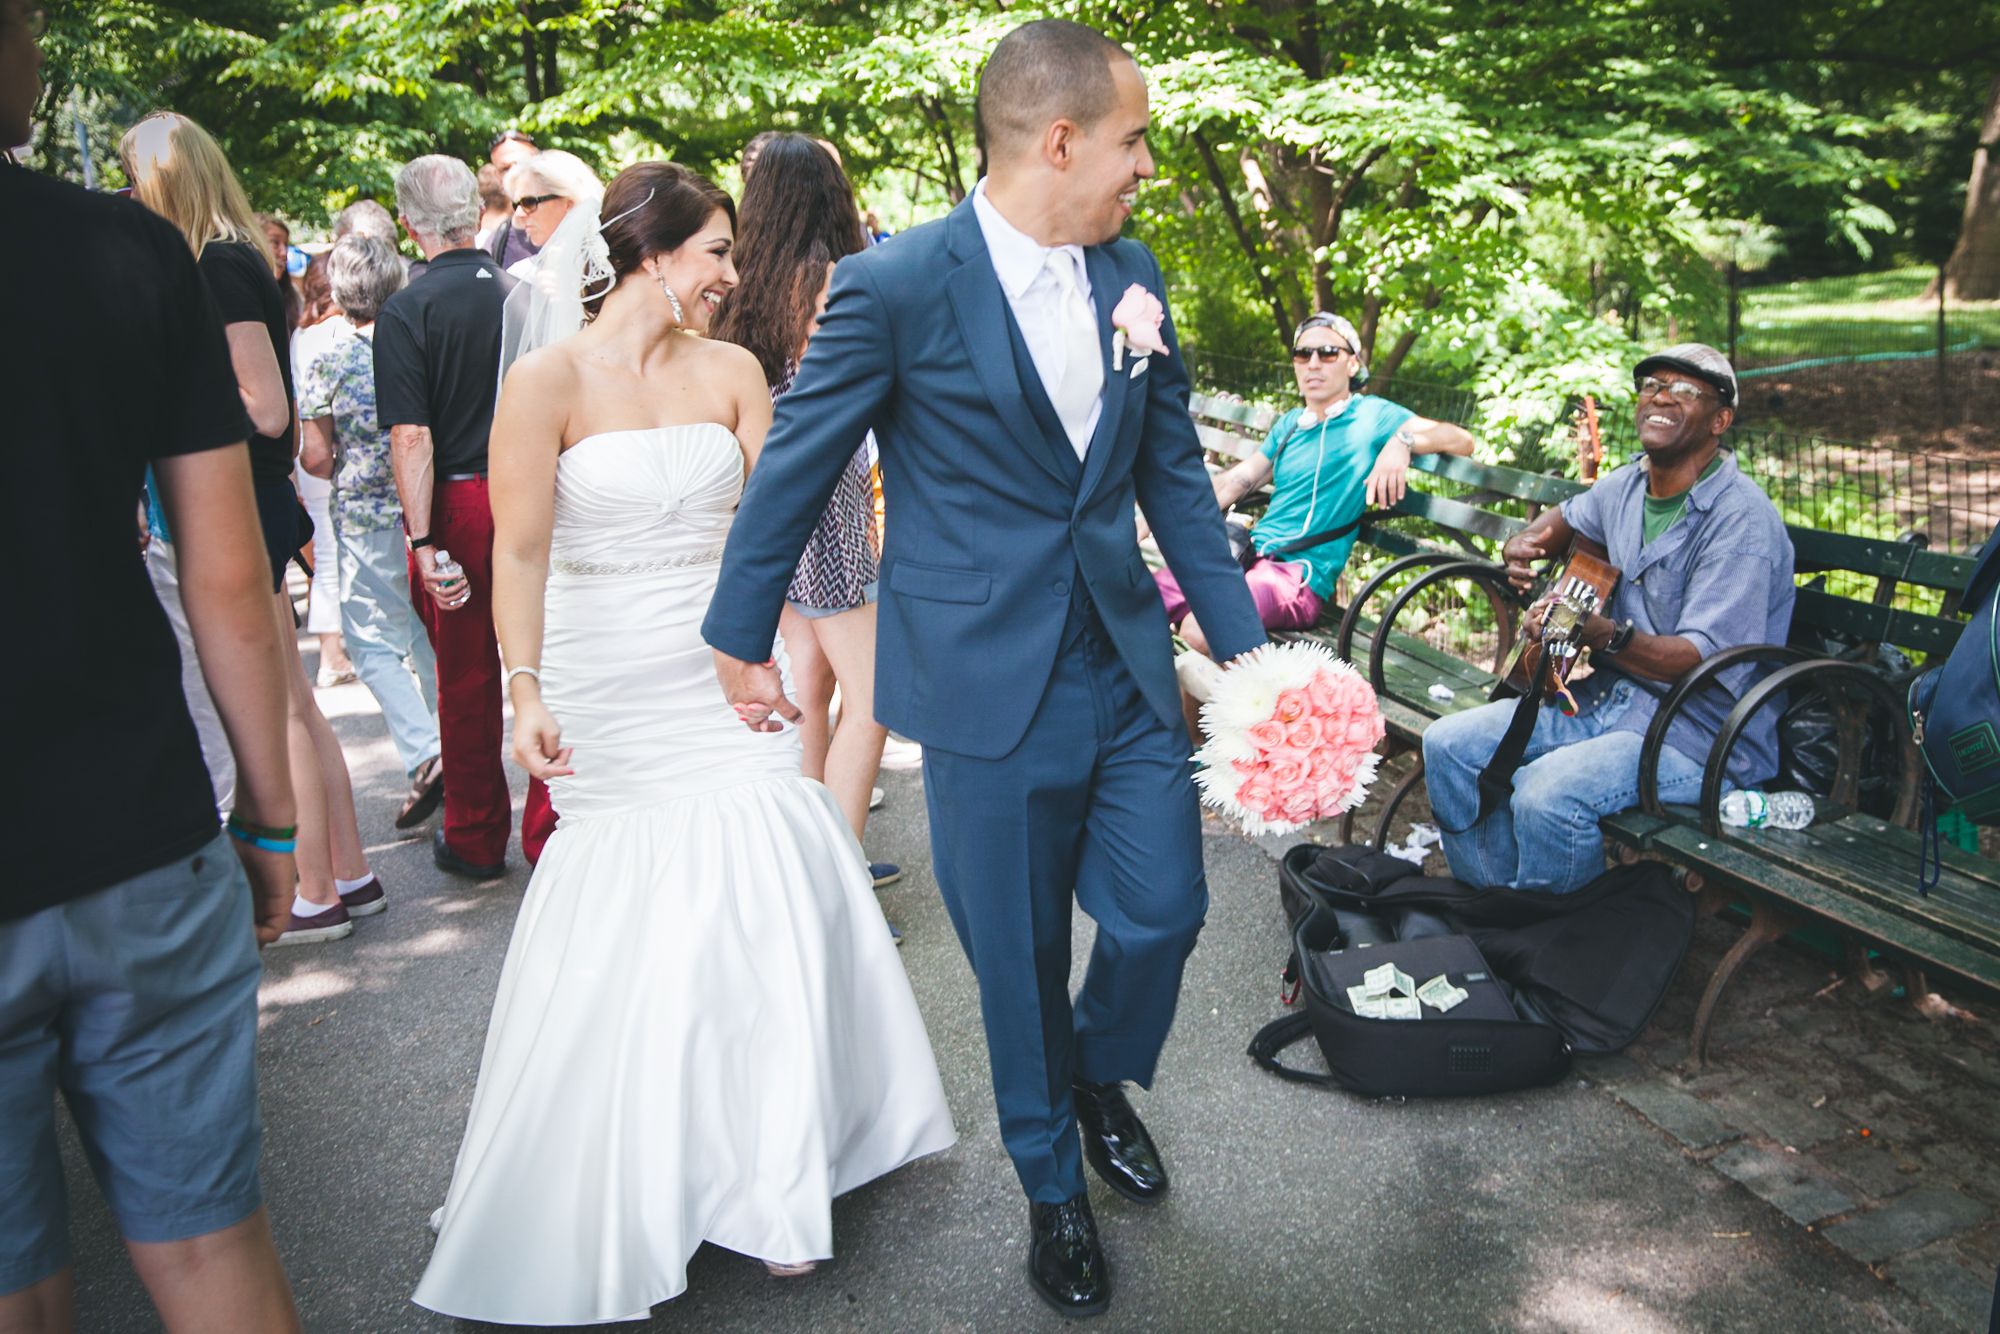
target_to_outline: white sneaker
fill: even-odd
[[[879,787],[874,787],[871,791],[868,809],[872,811],[879,809],[883,806],[885,799],[885,790]]]
[[[892,771],[904,771],[920,769],[922,762],[922,745],[891,737],[885,745],[880,768]]]

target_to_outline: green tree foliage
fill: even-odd
[[[2000,49],[2000,0],[1772,0],[1751,8],[1717,0],[1076,0],[1035,12],[993,0],[212,0],[180,7],[123,0],[55,0],[42,162],[66,170],[67,116],[126,123],[156,104],[185,110],[218,133],[260,205],[313,224],[359,195],[385,196],[396,163],[428,150],[479,159],[493,130],[516,124],[609,170],[662,153],[728,178],[742,143],[762,128],[799,128],[837,143],[850,172],[897,226],[960,201],[978,176],[972,105],[979,63],[1002,31],[1043,11],[1087,20],[1134,49],[1154,84],[1156,177],[1133,224],[1168,266],[1184,338],[1217,365],[1230,356],[1278,363],[1291,324],[1314,308],[1353,317],[1378,377],[1422,375],[1476,386],[1487,402],[1489,440],[1549,423],[1576,394],[1622,398],[1639,337],[1710,336],[1717,244],[1820,246],[1858,257],[1933,224],[1963,99]]]

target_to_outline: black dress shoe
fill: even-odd
[[[432,840],[434,865],[448,873],[480,881],[492,881],[504,876],[507,869],[504,861],[490,865],[475,864],[453,852],[447,844],[444,830],[440,828],[434,831]]]
[[[1109,1274],[1086,1193],[1059,1204],[1030,1203],[1032,1235],[1027,1272],[1036,1291],[1050,1306],[1065,1316],[1084,1317],[1102,1313],[1108,1306],[1110,1294]]]
[[[1086,1157],[1099,1177],[1121,1195],[1139,1204],[1157,1203],[1167,1195],[1170,1183],[1153,1141],[1127,1099],[1121,1083],[1095,1084],[1080,1080],[1073,1083],[1073,1101]]]

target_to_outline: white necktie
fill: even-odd
[[[1064,355],[1062,376],[1050,399],[1079,457],[1087,450],[1090,419],[1103,389],[1104,373],[1096,319],[1076,283],[1072,259],[1065,251],[1053,250],[1045,263],[1060,288],[1059,315]]]

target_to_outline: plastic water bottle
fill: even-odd
[[[462,566],[452,560],[447,550],[438,547],[435,553],[434,567],[441,584],[448,585],[454,582],[464,583],[464,574]],[[455,609],[469,600],[469,588],[463,588],[454,600],[447,604],[446,609]]]
[[[1780,791],[1767,794],[1756,790],[1737,790],[1725,795],[1719,813],[1724,824],[1733,827],[1803,829],[1812,824],[1816,814],[1815,800],[1808,794],[1795,791]]]

